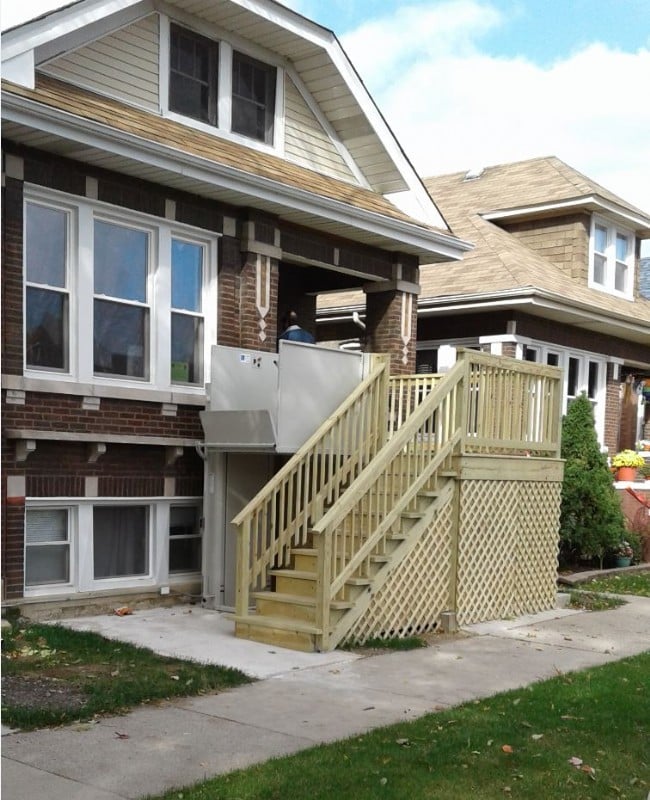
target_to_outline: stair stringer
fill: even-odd
[[[356,599],[354,607],[345,612],[337,624],[331,628],[328,638],[328,649],[333,649],[342,641],[352,629],[355,624],[367,611],[373,599],[403,561],[413,550],[443,509],[453,501],[455,486],[455,477],[446,477],[444,485],[440,489],[438,495],[432,499],[426,508],[421,510],[422,515],[410,528],[406,533],[405,537],[390,555],[390,560],[378,569],[366,591]]]

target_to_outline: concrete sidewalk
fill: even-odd
[[[144,706],[124,716],[104,718],[97,723],[2,736],[2,790],[7,800],[32,800],[38,796],[54,800],[121,800],[155,794],[221,773],[337,739],[551,677],[563,672],[602,664],[650,649],[650,598],[627,598],[629,602],[618,609],[594,613],[558,610],[526,618],[470,626],[463,637],[442,637],[427,649],[364,657],[349,653],[304,654],[233,639],[229,624],[217,613],[194,608],[158,609],[123,618],[106,616],[68,621],[71,627],[84,628],[151,647],[161,652],[237,666],[262,678],[259,682],[218,695],[190,698],[154,706]]]

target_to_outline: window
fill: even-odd
[[[595,218],[592,224],[590,277],[589,285],[609,292],[624,295],[631,298],[633,293],[634,235],[630,232],[620,230],[603,220]]]
[[[272,143],[275,99],[276,69],[237,52],[233,52],[232,100],[232,131],[268,143]]]
[[[170,32],[170,58],[169,109],[212,125],[217,124],[218,44],[213,41],[172,24]]]
[[[275,113],[277,101],[278,71],[276,67],[233,49],[228,41],[217,42],[174,24],[170,24],[169,43],[169,76],[168,103],[169,111],[193,119],[202,124],[273,147],[275,127]]]
[[[146,506],[97,506],[93,512],[93,576],[95,580],[100,579],[147,575],[149,571],[149,547],[148,510]]]
[[[70,542],[68,509],[41,509],[27,510],[25,518],[25,586],[33,586],[43,584],[58,584],[70,582]]]
[[[173,238],[172,242],[171,261],[172,280],[171,349],[171,382],[183,382],[198,383],[202,381],[203,337],[203,318],[202,313],[204,247],[198,244]]]
[[[171,582],[187,582],[189,574],[198,581],[202,565],[201,500],[194,498],[158,498],[147,501],[135,500],[69,498],[54,505],[51,499],[28,498],[25,516],[25,594],[29,596],[50,595],[65,592],[164,586]]]
[[[201,536],[198,506],[172,506],[170,510],[169,533],[169,573],[201,571]]]
[[[146,378],[148,365],[148,349],[149,309],[147,305],[147,286],[149,270],[149,237],[148,232],[95,220],[94,235],[94,372],[101,373]]]
[[[52,379],[168,390],[180,384],[193,393],[204,385],[210,351],[216,335],[216,315],[205,316],[205,309],[216,309],[216,237],[176,223],[114,208],[101,203],[64,196],[57,192],[31,188],[25,206],[26,228],[25,265],[25,372]]]
[[[26,362],[30,367],[66,370],[68,366],[69,297],[68,288],[68,240],[69,214],[61,209],[50,208],[36,203],[27,203],[25,207],[25,273],[26,281],[25,346]]]

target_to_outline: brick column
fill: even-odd
[[[412,291],[406,291],[399,288],[393,288],[387,291],[378,291],[382,284],[374,284],[366,289],[366,328],[367,340],[366,349],[370,352],[390,354],[391,360],[391,374],[411,374],[415,372],[416,354],[417,310],[417,294]]]
[[[245,253],[241,274],[240,293],[240,343],[243,348],[271,351],[275,351],[277,342],[277,326],[278,261],[268,256],[257,253]]]
[[[608,362],[606,376],[605,416],[604,435],[604,440],[603,444],[607,447],[610,455],[614,455],[619,449],[620,426],[621,418],[620,385],[620,379],[614,379],[614,370],[616,365]],[[634,442],[625,445],[634,448]]]

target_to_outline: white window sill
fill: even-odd
[[[66,380],[60,377],[45,377],[2,375],[2,389],[39,392],[111,399],[118,399],[186,405],[206,406],[207,402],[206,390],[204,386],[200,386],[193,389],[177,388],[173,387],[168,390],[162,390],[140,386],[120,386],[96,383],[90,384],[78,382],[72,379]]]

